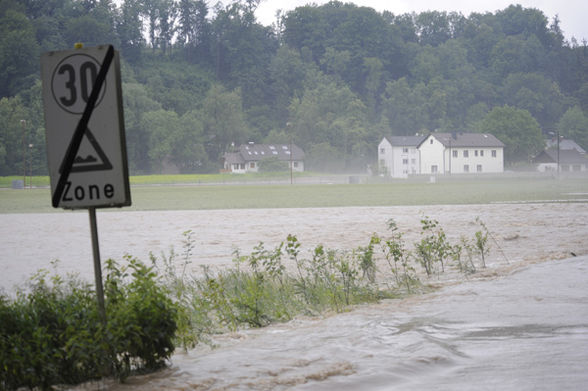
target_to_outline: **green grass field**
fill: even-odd
[[[568,201],[575,202],[579,199],[588,200],[588,180],[584,178],[567,179],[516,177],[501,177],[482,179],[444,179],[434,183],[402,181],[378,184],[239,184],[194,184],[188,185],[182,181],[169,182],[161,185],[131,185],[132,205],[124,210],[184,210],[207,209],[276,208],[295,208],[361,206],[425,205],[434,204],[480,204],[494,202]],[[42,213],[60,210],[50,207],[50,192],[49,188],[18,189],[0,188],[0,213]]]

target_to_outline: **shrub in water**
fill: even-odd
[[[108,261],[107,294],[106,298],[108,323],[105,329],[98,313],[95,295],[90,286],[71,277],[66,280],[56,276],[47,281],[48,271],[42,271],[34,276],[28,292],[18,292],[14,301],[0,295],[0,389],[12,390],[21,387],[48,389],[55,384],[74,384],[115,374],[123,379],[131,370],[152,369],[160,367],[174,350],[172,339],[176,330],[175,321],[176,311],[166,292],[158,283],[151,269],[137,261],[129,258],[131,275],[127,277],[126,268],[119,268],[112,262]]]

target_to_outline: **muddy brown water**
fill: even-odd
[[[359,307],[348,313],[310,319],[304,318],[258,330],[246,330],[217,337],[217,349],[202,346],[188,352],[176,352],[168,369],[151,375],[134,377],[122,385],[108,380],[82,385],[76,389],[149,390],[294,390],[485,389],[527,390],[544,389],[584,389],[588,380],[588,204],[529,204],[291,209],[144,212],[98,211],[98,225],[102,258],[121,259],[126,252],[146,261],[149,253],[182,252],[183,231],[192,230],[195,246],[190,258],[189,271],[197,275],[201,264],[221,268],[231,264],[233,251],[238,248],[245,254],[261,241],[270,249],[291,234],[296,234],[306,252],[318,244],[337,249],[349,249],[368,244],[371,233],[388,234],[386,221],[392,217],[403,232],[409,249],[420,236],[420,219],[425,216],[438,220],[452,242],[464,235],[471,237],[478,228],[473,221],[479,216],[493,235],[487,269],[466,281],[454,270],[435,283],[445,287],[432,294]],[[39,268],[51,268],[50,261],[60,259],[55,267],[59,273],[73,272],[93,282],[92,258],[87,213],[64,212],[47,214],[0,214],[0,287],[9,292],[25,283],[26,277]]]

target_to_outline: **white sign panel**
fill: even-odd
[[[44,53],[41,57],[41,74],[43,86],[43,94],[48,162],[50,175],[53,207],[75,208],[127,206],[131,204],[122,103],[119,57],[110,45]],[[100,91],[94,91],[94,87],[101,85]]]

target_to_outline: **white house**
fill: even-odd
[[[409,174],[457,174],[480,173],[500,173],[504,171],[504,144],[491,134],[475,133],[432,133],[427,136],[403,137],[394,137],[384,138],[379,145],[378,156],[381,171],[392,177],[405,177]]]
[[[419,153],[417,147],[423,139],[423,136],[392,136],[383,138],[378,147],[378,155],[379,169],[381,174],[397,178],[405,178],[410,174],[418,174],[420,165]]]
[[[293,144],[256,144],[250,143],[241,145],[233,152],[226,152],[223,157],[224,158],[223,171],[235,173],[258,172],[261,161],[265,159],[274,158],[287,163],[289,168],[296,172],[300,172],[304,171],[304,159],[305,155],[301,148]]]

